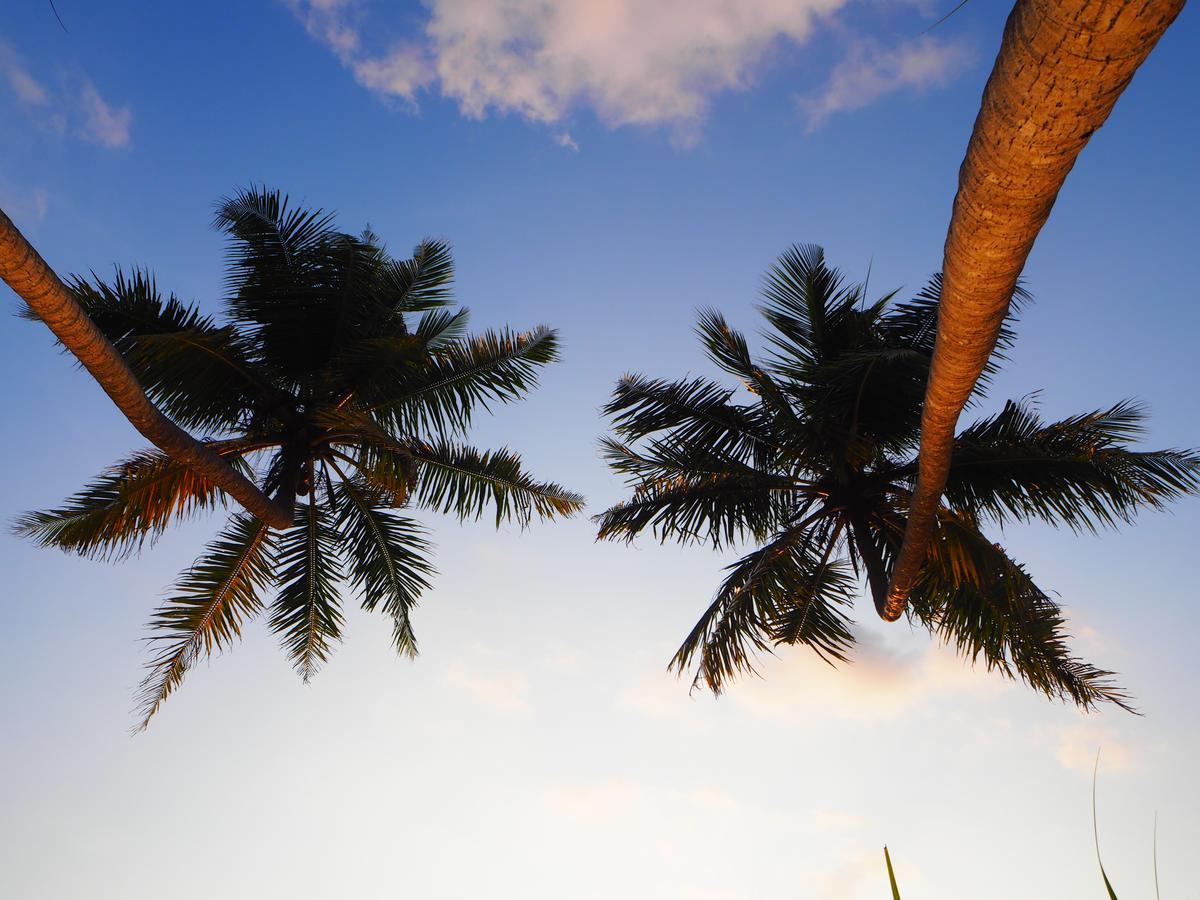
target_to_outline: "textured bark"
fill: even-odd
[[[4,213],[0,210],[0,276],[39,316],[63,344],[82,364],[136,429],[160,450],[184,464],[234,498],[250,513],[273,527],[286,528],[293,524],[290,513],[266,497],[251,481],[224,462],[218,454],[177,426],[152,404],[124,359],[98,329],[57,276]]]
[[[918,481],[911,505],[904,542],[894,566],[883,619],[899,619],[924,561],[933,530],[936,511],[949,472],[957,420],[995,344],[1018,277],[1066,177],[1092,134],[1101,127],[1135,72],[1182,9],[1186,0],[1018,0],[1009,18],[962,166],[945,247],[943,288],[936,342],[923,412]]]

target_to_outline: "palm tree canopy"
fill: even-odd
[[[806,644],[829,662],[848,660],[855,642],[850,610],[864,578],[878,607],[885,601],[889,573],[902,540],[916,471],[922,401],[933,348],[941,283],[938,275],[911,301],[894,303],[894,293],[868,303],[864,290],[827,265],[821,247],[797,246],[783,254],[764,284],[765,353],[755,359],[745,338],[716,311],[701,312],[697,332],[710,359],[746,392],[703,377],[668,382],[633,374],[621,379],[607,408],[616,434],[602,443],[609,465],[626,478],[633,494],[597,517],[600,538],[631,540],[647,530],[661,541],[707,544],[718,549],[750,541],[756,548],[729,566],[716,595],[673,658],[674,670],[695,669],[695,681],[719,693],[731,677],[752,670],[754,653],[785,644]],[[908,616],[969,657],[1052,696],[1087,707],[1106,701],[1128,706],[1111,673],[1072,657],[1060,608],[983,529],[1010,521],[1040,520],[1082,531],[1115,525],[1200,487],[1200,455],[1191,450],[1141,451],[1129,445],[1142,432],[1144,413],[1134,402],[1047,423],[1027,400],[1008,404],[958,434],[947,490],[938,512],[935,535],[914,590]],[[1000,332],[1000,353],[989,362],[972,398],[980,401],[1014,336],[1008,321]],[[1013,308],[1029,299],[1018,287]]]
[[[306,681],[321,666],[341,634],[343,585],[354,589],[363,607],[390,616],[396,649],[411,656],[417,651],[410,616],[433,571],[423,526],[395,510],[416,506],[469,519],[493,512],[496,524],[570,515],[581,508],[583,498],[557,484],[532,478],[511,449],[483,451],[463,443],[475,411],[518,399],[535,387],[538,369],[558,359],[558,335],[547,327],[467,336],[467,310],[453,308],[451,248],[441,241],[425,240],[408,259],[393,259],[373,233],[342,234],[323,211],[290,207],[281,192],[250,188],[220,203],[214,225],[230,238],[224,315],[220,320],[161,292],[148,272],[117,273],[113,280],[74,278],[69,287],[97,326],[125,357],[152,401],[183,426],[209,435],[207,445],[293,513],[293,527],[277,532],[248,514],[236,513],[180,580],[151,623],[155,652],[139,696],[142,728],[198,658],[230,645],[246,621],[262,613]],[[57,509],[23,515],[16,528],[39,543],[96,558],[121,558],[137,551],[179,519],[224,505],[224,495],[197,473],[161,453],[146,450],[113,466]]]

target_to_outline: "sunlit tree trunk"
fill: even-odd
[[[266,497],[251,481],[224,462],[218,454],[173,423],[152,404],[124,359],[93,323],[62,282],[4,213],[0,210],[0,276],[39,316],[63,344],[81,363],[135,428],[160,450],[189,467],[238,501],[248,512],[274,527],[285,528],[293,524],[289,512]]]
[[[956,422],[992,350],[1020,272],[1065,179],[1092,134],[1103,125],[1132,76],[1185,5],[1185,0],[1019,0],[1010,15],[961,169],[945,248],[943,289],[936,342],[923,413],[918,482],[911,504],[903,547],[897,558],[881,616],[891,621],[901,616],[931,540],[937,506],[950,469]]]

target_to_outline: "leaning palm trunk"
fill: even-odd
[[[0,276],[22,298],[87,370],[139,432],[167,455],[179,461],[238,501],[249,513],[273,527],[287,528],[292,525],[291,513],[272,501],[244,476],[225,463],[217,453],[169,420],[150,401],[125,360],[97,328],[62,282],[6,215],[0,210]]]
[[[945,248],[943,289],[936,343],[923,409],[918,482],[912,498],[904,540],[880,614],[890,622],[900,617],[922,565],[933,532],[935,512],[950,469],[956,423],[994,347],[1020,272],[1066,177],[1089,138],[1105,121],[1134,73],[1184,6],[1185,0],[1018,0],[1009,18],[962,166]]]

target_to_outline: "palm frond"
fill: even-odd
[[[453,309],[432,309],[424,313],[419,320],[414,332],[430,350],[440,350],[467,339],[466,329],[469,322],[470,312],[467,308]]]
[[[211,317],[202,315],[195,306],[183,303],[173,295],[163,298],[151,273],[137,268],[128,275],[118,268],[110,284],[93,275],[90,282],[78,276],[69,280],[70,290],[90,318],[126,360],[151,400],[182,426],[193,429],[229,429],[237,424],[242,413],[254,400],[274,394],[274,389],[250,358],[249,346],[232,327],[218,327]]]
[[[140,687],[138,703],[140,720],[137,730],[143,730],[168,696],[177,689],[186,673],[199,657],[223,650],[239,637],[243,623],[257,615],[262,609],[260,593],[273,579],[273,543],[269,526],[249,516],[238,513],[231,518],[221,535],[208,546],[204,554],[179,579],[174,594],[154,615],[149,626],[156,632],[150,639],[157,651],[149,665],[149,672]]]
[[[410,443],[406,448],[418,465],[418,476],[413,499],[422,506],[465,519],[480,518],[489,506],[494,506],[497,526],[510,518],[523,526],[528,525],[535,514],[544,519],[572,515],[583,507],[583,497],[555,483],[537,481],[523,470],[519,457],[508,449],[485,451],[443,440],[430,443]]]
[[[342,348],[331,364],[332,383],[328,392],[340,400],[353,401],[357,405],[367,405],[383,401],[395,393],[396,386],[421,375],[427,365],[430,356],[429,347],[421,336],[405,334],[361,338]]]
[[[1131,522],[1138,511],[1145,508],[1162,509],[1167,502],[1200,489],[1200,453],[1182,450],[1138,451],[1129,449],[1126,442],[1143,432],[1144,411],[1129,400],[1101,410],[1045,424],[1029,404],[1009,401],[1000,412],[967,428],[957,439],[945,496],[952,507],[1001,522],[1010,517],[1020,520],[1039,519],[1055,524],[1064,523],[1074,530],[1093,530]]]
[[[806,526],[786,529],[762,546],[727,568],[728,574],[708,609],[686,638],[670,664],[677,673],[696,667],[695,684],[703,683],[715,693],[720,693],[729,679],[754,672],[753,659],[757,652],[769,651],[776,643],[806,643],[822,656],[843,661],[854,641],[846,612],[853,599],[853,582],[843,562],[829,560],[829,546],[822,545],[821,536],[832,541],[830,531]]]
[[[214,225],[232,238],[227,256],[227,308],[235,323],[243,327],[256,344],[259,362],[278,379],[301,381],[326,362],[334,347],[344,306],[345,254],[352,239],[333,230],[332,217],[321,210],[290,209],[288,198],[277,191],[253,187],[224,200],[218,207]]]
[[[764,465],[779,447],[754,408],[730,403],[733,392],[709,380],[700,378],[675,382],[648,379],[641,375],[629,374],[619,380],[609,403],[602,410],[613,419],[613,429],[628,441],[636,441],[654,433],[670,430],[675,439],[711,447],[714,452],[741,459],[754,458],[757,465]]]
[[[1063,616],[1057,604],[1033,582],[1028,573],[997,545],[988,541],[969,520],[943,509],[925,568],[911,601],[912,613],[931,631],[956,646],[962,655],[973,662],[982,657],[989,671],[997,671],[1010,678],[1018,678],[1050,698],[1068,701],[1086,709],[1108,701],[1132,712],[1128,696],[1113,682],[1114,674],[1071,656]]]
[[[489,402],[508,402],[520,398],[537,385],[537,369],[558,359],[558,341],[556,332],[543,326],[527,332],[487,332],[472,339],[451,344],[430,358],[428,365],[410,378],[402,380],[391,389],[392,396],[383,402],[374,404],[371,410],[375,417],[397,431],[408,433],[428,431],[444,435],[459,433],[467,426],[476,407],[488,408]]]
[[[601,450],[611,468],[627,477],[634,489],[631,499],[616,504],[595,518],[599,526],[598,539],[620,539],[631,541],[649,527],[660,542],[672,539],[683,543],[706,542],[718,549],[750,536],[761,541],[784,522],[797,503],[804,499],[807,486],[785,476],[760,471],[740,461],[687,441],[657,440],[640,449],[612,440],[603,440]]]
[[[362,238],[343,233],[331,236],[320,248],[318,273],[329,294],[329,305],[334,315],[334,324],[329,345],[330,361],[338,359],[347,349],[367,339],[404,333],[403,322],[399,329],[385,329],[380,326],[392,315],[383,295],[384,272],[390,261],[369,230]]]
[[[881,322],[881,327],[890,345],[911,349],[924,357],[926,369],[933,351],[937,327],[937,318],[941,297],[943,277],[941,272],[934,274],[922,289],[912,300],[897,304]],[[973,398],[978,399],[985,396],[995,374],[1008,359],[1008,354],[1016,340],[1015,324],[1022,310],[1033,301],[1032,295],[1018,282],[1011,297],[1007,316],[1001,326],[993,354],[989,358],[973,393]]]
[[[365,443],[350,460],[371,490],[372,494],[381,504],[395,508],[404,507],[417,481],[420,467],[412,454],[405,447]]]
[[[54,547],[94,559],[121,559],[140,550],[148,539],[151,543],[174,521],[225,503],[222,492],[190,468],[158,451],[142,451],[110,468],[57,509],[23,514],[14,525],[14,531],[44,547]],[[241,454],[255,445],[249,441],[232,441],[210,444],[232,465],[249,475]]]
[[[383,291],[381,299],[396,314],[419,312],[446,306],[454,302],[452,290],[454,267],[451,246],[444,241],[427,239],[416,246],[410,259],[392,261],[382,272]]]
[[[339,535],[333,525],[331,509],[319,501],[315,488],[305,503],[297,505],[294,526],[280,537],[278,558],[280,590],[272,606],[269,624],[272,631],[280,635],[284,647],[302,678],[307,682],[327,659],[333,642],[339,640],[343,621],[337,587],[342,575],[338,549]]]
[[[763,289],[764,302],[761,311],[771,328],[766,337],[776,353],[775,367],[794,377],[829,357],[842,341],[840,333],[852,316],[855,306],[861,298],[861,290],[855,286],[845,287],[842,274],[825,263],[823,248],[815,245],[794,245],[783,254],[767,275]]]
[[[434,571],[425,556],[429,548],[423,528],[415,522],[379,508],[388,501],[368,485],[342,480],[333,490],[337,518],[335,527],[343,546],[349,578],[361,594],[363,608],[370,611],[380,608],[393,620],[393,640],[398,652],[408,656],[416,656],[417,647],[410,616]]]
[[[319,209],[289,208],[289,197],[280,191],[252,186],[219,201],[213,222],[214,228],[238,240],[244,246],[232,256],[230,276],[236,288],[245,278],[260,279],[269,270],[295,278],[305,266],[305,256],[328,239],[332,232],[333,215]]]
[[[764,417],[777,423],[783,430],[790,431],[799,426],[799,418],[791,400],[783,388],[762,368],[752,359],[745,337],[738,331],[730,327],[723,316],[714,309],[700,310],[696,331],[709,357],[721,368],[739,378],[747,389],[759,397],[769,415]]]
[[[820,347],[825,335],[828,317],[843,282],[841,274],[825,265],[823,248],[814,244],[794,245],[783,253],[767,274],[763,288],[765,317],[775,328],[782,340],[788,342],[794,350],[814,360],[819,357]]]

